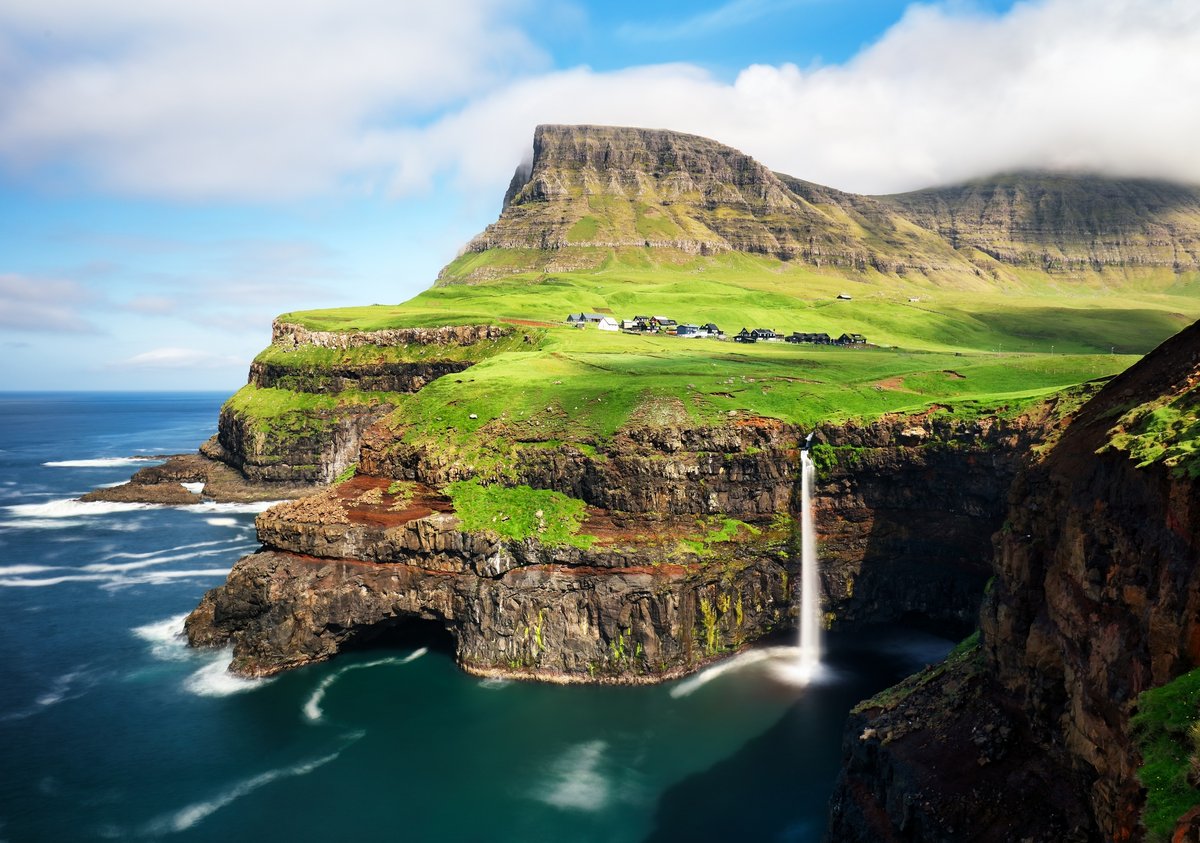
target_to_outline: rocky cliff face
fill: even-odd
[[[1160,267],[1176,271],[1200,269],[1200,189],[1145,179],[1107,179],[1102,177],[1023,173],[947,187],[879,198],[882,203],[949,241],[957,249],[974,248],[1005,264],[1031,266],[1051,271],[1114,267]]]
[[[960,638],[974,628],[983,587],[991,575],[991,535],[1003,522],[1008,489],[1033,446],[1041,442],[1051,424],[1057,402],[1051,401],[1035,412],[1010,419],[987,418],[965,421],[937,411],[914,416],[887,417],[873,422],[821,427],[816,433],[814,452],[820,472],[813,496],[830,624],[845,628],[868,622],[907,620],[928,624]]]
[[[800,430],[768,419],[745,419],[722,427],[625,429],[602,451],[586,452],[573,445],[530,448],[514,461],[517,482],[570,495],[589,505],[581,533],[596,537],[588,548],[544,545],[535,536],[520,542],[464,527],[450,501],[433,490],[471,474],[463,465],[442,462],[412,446],[398,446],[395,433],[380,424],[363,435],[358,477],[327,492],[262,514],[258,534],[267,551],[240,561],[226,584],[210,593],[188,624],[193,644],[233,642],[238,671],[260,675],[325,658],[409,619],[434,619],[455,638],[459,663],[474,673],[565,681],[655,681],[679,675],[758,639],[793,627],[797,566],[794,514]],[[844,626],[922,614],[928,622],[952,631],[977,612],[988,570],[985,540],[1000,524],[1004,494],[1022,454],[1044,429],[1045,419],[958,421],[927,415],[821,429],[816,435],[827,452],[817,505],[829,623]],[[415,482],[416,497],[400,501],[398,488]],[[729,536],[713,537],[713,529],[742,522]],[[934,473],[946,489],[931,495],[927,488]]]
[[[1136,775],[1140,759],[1129,728],[1138,693],[1169,681],[1200,664],[1200,500],[1189,455],[1200,370],[1200,326],[1191,327],[1112,382],[1070,419],[1059,441],[1013,485],[1006,525],[996,539],[996,581],[981,614],[982,645],[893,693],[864,704],[851,720],[846,737],[846,766],[832,804],[832,838],[839,840],[961,839],[1130,840],[1143,836],[1139,820],[1144,794]],[[1018,835],[1002,818],[1009,809],[993,795],[1018,793],[1010,786],[1018,772],[1044,784],[1030,788],[1018,814],[1025,824]],[[1160,425],[1177,412],[1182,423]]]
[[[439,377],[463,371],[488,354],[486,349],[514,333],[511,327],[477,325],[387,329],[372,331],[317,331],[280,319],[273,324],[271,347],[251,364],[248,385],[221,409],[217,435],[200,450],[206,457],[233,467],[249,482],[264,486],[288,487],[329,484],[358,459],[359,443],[364,430],[387,414],[404,395],[416,392]],[[397,357],[384,355],[389,349],[403,352]],[[269,390],[277,390],[281,398],[273,398]]]
[[[330,657],[410,619],[434,619],[454,636],[459,664],[471,673],[557,681],[657,681],[681,674],[787,624],[789,600],[785,533],[766,530],[750,541],[708,556],[678,551],[671,522],[614,523],[605,513],[593,512],[584,528],[600,535],[590,549],[502,539],[493,534],[466,531],[446,500],[424,486],[397,508],[385,481],[358,478],[329,492],[269,511],[259,519],[260,539],[271,549],[240,560],[223,586],[210,592],[187,622],[188,637],[194,645],[234,643],[235,671],[260,676]]]

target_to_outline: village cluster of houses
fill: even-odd
[[[612,331],[659,333],[688,338],[712,338],[723,340],[728,337],[716,324],[710,322],[702,325],[680,324],[675,320],[662,316],[638,316],[618,322],[612,315],[582,312],[569,314],[565,321],[568,325],[583,328],[594,324],[599,330]],[[743,327],[741,331],[731,337],[734,342],[747,343],[782,341],[792,343],[806,343],[819,345],[856,346],[867,344],[865,337],[857,333],[845,333],[834,339],[827,333],[814,333],[794,332],[788,335],[764,328],[748,329]]]

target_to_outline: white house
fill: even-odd
[[[616,320],[609,316],[604,316],[596,322],[597,328],[603,331],[619,331],[620,327]]]

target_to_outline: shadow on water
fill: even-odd
[[[456,639],[443,621],[413,617],[397,617],[356,630],[354,636],[341,648],[345,653],[384,650],[412,650],[423,648],[453,656],[456,650]]]
[[[643,843],[744,840],[806,843],[820,841],[824,835],[828,801],[840,766],[840,748],[846,716],[855,704],[943,657],[952,645],[948,640],[917,631],[890,626],[832,637],[825,661],[828,680],[795,691],[797,700],[774,725],[710,768],[687,777],[667,789],[658,800],[651,833]]]

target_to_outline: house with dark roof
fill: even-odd
[[[820,345],[830,345],[832,341],[828,333],[794,332],[790,335],[785,337],[785,341],[792,343],[806,343]]]
[[[774,331],[770,329],[757,328],[750,332],[755,336],[755,339],[761,341],[778,339],[779,335]]]
[[[862,334],[856,333],[843,333],[838,339],[834,341],[834,344],[845,346],[860,345],[866,345],[866,339]]]
[[[577,314],[569,314],[565,321],[568,325],[581,325],[589,323],[598,323],[609,317],[599,313],[585,313],[581,312]]]
[[[735,342],[746,343],[753,343],[757,342],[757,338],[754,333],[743,327],[743,329],[733,337]]]

